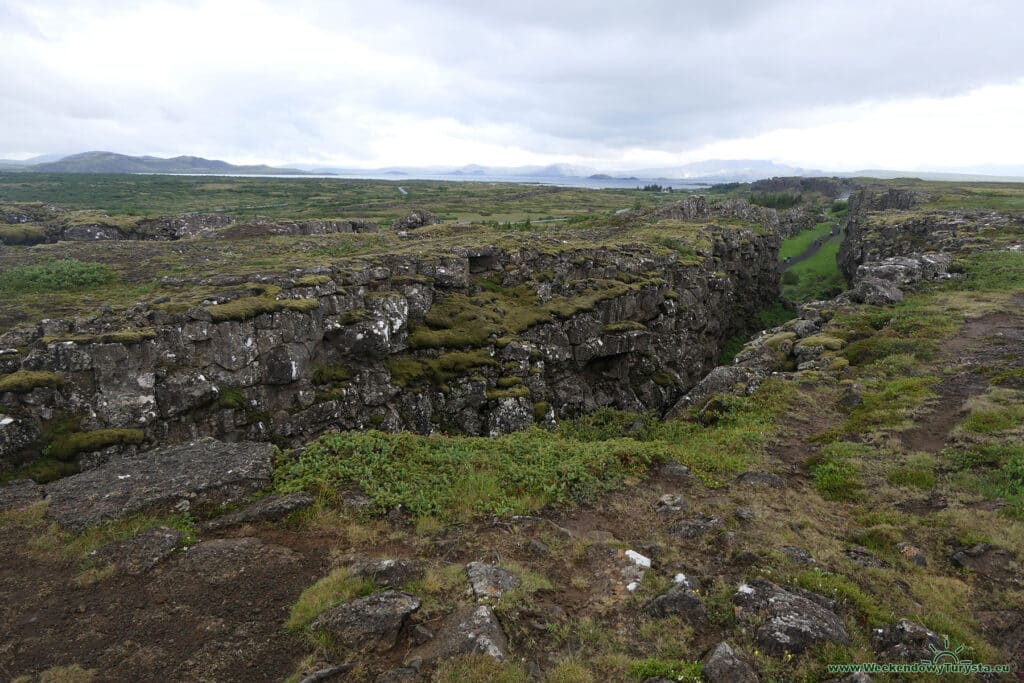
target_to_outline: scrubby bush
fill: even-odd
[[[0,291],[15,292],[67,291],[93,287],[109,283],[115,280],[116,274],[108,265],[94,262],[83,262],[72,258],[39,264],[16,267],[0,275]]]

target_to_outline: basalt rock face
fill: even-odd
[[[1019,213],[982,210],[944,210],[921,208],[926,198],[907,190],[892,189],[880,192],[866,188],[850,196],[849,211],[845,235],[838,254],[839,266],[847,280],[853,284],[858,280],[858,267],[872,262],[924,252],[967,252],[992,249],[1004,237],[1017,236],[1017,243],[1024,234],[1024,217]]]
[[[56,207],[32,204],[0,205],[0,223],[26,226],[36,231],[29,240],[22,236],[0,234],[0,243],[7,241],[14,244],[67,241],[138,240],[171,241],[192,238],[215,239],[232,239],[273,235],[284,235],[288,236],[378,232],[378,228],[373,222],[364,220],[326,220],[276,221],[261,217],[238,225],[231,216],[220,214],[201,214],[193,213],[153,218],[129,219],[115,218],[94,212],[68,212]]]
[[[778,295],[777,233],[747,228],[713,228],[693,257],[636,244],[588,249],[561,249],[477,247],[433,256],[391,255],[270,279],[275,293],[254,299],[265,311],[226,319],[217,305],[176,314],[139,304],[124,318],[52,321],[0,335],[0,347],[18,347],[18,367],[48,379],[26,389],[0,394],[8,431],[35,435],[59,416],[80,416],[80,431],[119,428],[143,429],[147,441],[167,445],[208,435],[220,439],[298,443],[328,429],[379,429],[495,435],[582,414],[604,405],[633,410],[666,410],[713,368],[724,340]],[[11,438],[0,455],[0,470],[38,457],[40,447]],[[437,329],[437,319],[448,305],[458,329]],[[478,333],[484,325],[496,326],[493,334]],[[231,295],[246,298],[244,288]]]
[[[815,225],[820,219],[820,212],[803,206],[781,211],[752,204],[742,199],[725,199],[712,205],[702,196],[695,196],[641,213],[646,220],[665,218],[687,220],[713,219],[739,220],[760,225],[764,229],[778,233],[783,238],[790,237]]]

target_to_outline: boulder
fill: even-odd
[[[310,625],[310,630],[328,633],[343,647],[358,651],[375,649],[386,650],[394,646],[400,631],[410,615],[420,608],[420,600],[410,594],[389,590],[384,592],[352,600],[321,614]]]
[[[658,618],[676,616],[691,624],[699,624],[706,620],[706,610],[702,600],[686,581],[680,581],[666,592],[650,601],[644,608],[644,612],[650,616]]]
[[[709,683],[758,683],[758,678],[752,667],[746,662],[739,658],[727,642],[722,641],[713,649],[703,662],[702,675],[705,681]]]
[[[882,661],[897,662],[901,661],[912,662],[923,660],[931,660],[934,654],[929,646],[944,650],[943,642],[936,633],[919,624],[906,619],[901,619],[895,623],[874,630],[872,637],[872,645]]]
[[[521,583],[520,578],[512,572],[497,565],[491,565],[478,562],[472,562],[467,565],[467,573],[474,595],[480,600],[500,598],[506,592],[518,588]]]
[[[219,590],[230,587],[239,589],[239,579],[251,575],[255,572],[264,572],[268,574],[294,572],[302,565],[302,556],[287,547],[266,543],[255,537],[238,537],[205,541],[173,554],[161,569],[156,584],[165,588],[171,586],[179,588],[185,581],[200,594],[206,585]]]
[[[780,549],[782,553],[795,563],[799,564],[812,565],[816,564],[816,562],[812,555],[805,549],[794,546],[784,546]]]
[[[416,210],[401,218],[394,221],[391,225],[391,229],[395,231],[404,231],[413,230],[427,226],[442,223],[438,217],[426,210]]]
[[[433,640],[416,653],[424,660],[444,659],[460,655],[475,654],[483,654],[498,660],[505,659],[508,645],[506,637],[492,608],[486,605],[462,607],[445,619]]]
[[[871,553],[865,548],[860,546],[843,550],[846,557],[855,563],[863,567],[884,567],[888,565],[876,556]]]
[[[185,511],[197,506],[216,505],[238,501],[269,485],[272,473],[273,447],[267,443],[225,443],[207,439],[172,447],[159,449],[112,461],[47,485],[45,491],[48,502],[47,516],[68,529],[79,531],[103,521],[123,518],[142,511],[175,509]]]
[[[655,504],[656,511],[663,514],[670,514],[684,512],[687,507],[686,499],[681,494],[666,494],[661,496]]]
[[[849,644],[849,637],[843,619],[835,613],[835,603],[824,596],[797,588],[785,588],[760,578],[740,586],[732,599],[741,612],[764,618],[755,635],[756,642],[769,652],[776,654],[785,652],[798,653],[815,644],[826,642]]]
[[[698,513],[690,517],[682,519],[673,523],[668,527],[667,531],[675,536],[685,538],[696,538],[702,536],[711,531],[716,531],[724,528],[725,524],[724,520],[716,516],[708,515],[702,513]]]
[[[349,567],[348,573],[349,577],[372,580],[377,586],[395,588],[401,585],[423,577],[424,571],[422,564],[416,560],[400,559],[382,559],[357,562]]]
[[[311,506],[314,502],[314,497],[306,492],[297,492],[279,496],[270,496],[232,513],[218,517],[201,525],[201,529],[205,531],[211,531],[240,524],[267,521],[277,521],[298,510]]]
[[[129,538],[105,545],[91,554],[92,559],[113,564],[118,571],[131,575],[140,575],[150,570],[167,557],[181,544],[185,537],[181,530],[164,527],[160,527],[147,530]]]
[[[19,419],[0,413],[0,470],[4,469],[4,462],[11,458],[34,443],[39,436],[39,430],[33,420]]]

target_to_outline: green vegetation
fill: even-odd
[[[636,661],[630,665],[629,673],[638,681],[645,681],[651,678],[659,678],[690,683],[698,683],[703,680],[701,675],[702,664],[698,662],[694,663],[666,661],[657,659],[646,659]]]
[[[798,233],[792,237],[785,239],[780,247],[779,256],[780,261],[784,260],[788,257],[796,258],[812,247],[815,240],[827,240],[831,235],[833,221],[818,222],[813,228]]]
[[[93,334],[74,334],[43,337],[42,342],[47,343],[74,342],[78,344],[116,343],[127,344],[139,343],[156,337],[155,331],[150,328],[141,328],[107,333]]]
[[[621,321],[621,322],[604,325],[601,330],[601,334],[608,334],[630,332],[636,331],[639,332],[647,331],[647,327],[643,324],[635,321]]]
[[[836,262],[840,241],[837,237],[827,241],[811,256],[787,269],[787,273],[792,272],[797,280],[791,284],[783,283],[782,291],[786,298],[798,304],[830,298],[843,290],[846,285]]]
[[[51,261],[36,265],[28,265],[15,267],[8,271],[0,273],[0,291],[9,293],[32,292],[67,291],[93,287],[111,282],[116,276],[112,268],[100,263],[79,261],[75,259],[66,259],[57,261]]]
[[[859,462],[850,456],[864,455],[864,449],[857,444],[837,442],[824,446],[820,451],[808,464],[816,488],[825,499],[836,501],[848,501],[856,499],[862,487]]]
[[[510,661],[500,662],[485,654],[474,654],[454,657],[444,660],[438,668],[433,678],[433,683],[527,683],[531,680],[525,669],[516,662]]]
[[[376,588],[372,579],[361,579],[347,576],[347,569],[341,568],[332,571],[304,591],[293,606],[285,626],[290,629],[303,630],[320,614],[336,606],[356,598],[372,594]]]
[[[474,295],[452,293],[433,305],[426,315],[425,325],[414,329],[407,340],[412,349],[434,348],[457,348],[482,346],[499,337],[520,333],[532,326],[550,320],[554,317],[569,317],[577,313],[591,309],[599,302],[654,283],[638,281],[627,284],[617,280],[590,280],[580,282],[576,296],[556,296],[545,302],[539,300],[535,291],[528,284],[507,289],[489,282],[484,292]],[[627,322],[619,324],[634,330],[639,323]]]
[[[0,244],[11,245],[29,245],[38,244],[46,241],[46,230],[44,226],[16,224],[14,225],[0,225]]]
[[[747,465],[761,453],[776,416],[785,409],[794,391],[789,385],[768,381],[751,397],[723,397],[722,417],[712,429],[687,421],[660,422],[652,416],[602,410],[580,419],[563,421],[554,433],[538,429],[493,438],[421,436],[406,433],[350,432],[325,435],[306,448],[297,460],[281,460],[274,476],[279,491],[311,490],[329,498],[339,486],[355,483],[371,497],[377,510],[388,510],[399,504],[414,514],[449,521],[464,520],[479,514],[521,514],[552,505],[573,505],[619,488],[625,481],[644,476],[650,464],[673,459],[687,465],[708,484],[715,485]]]
[[[248,285],[255,292],[255,296],[243,297],[221,304],[206,307],[214,322],[250,319],[259,315],[287,310],[308,311],[315,309],[319,306],[319,301],[315,299],[280,299],[276,298],[281,288],[268,285]]]
[[[134,445],[141,444],[145,437],[143,430],[137,429],[100,429],[83,432],[73,432],[62,435],[50,442],[44,450],[44,456],[50,457],[63,461],[69,461],[80,453],[96,451],[114,445]]]
[[[393,384],[404,387],[415,387],[430,384],[436,387],[442,387],[455,378],[463,375],[471,369],[490,366],[497,367],[498,363],[491,356],[487,348],[473,351],[453,352],[446,353],[434,358],[416,358],[409,356],[391,356],[384,362],[391,374]]]
[[[15,393],[25,393],[39,387],[55,387],[63,385],[65,379],[60,375],[52,372],[20,370],[6,375],[0,375],[0,393],[10,392]]]

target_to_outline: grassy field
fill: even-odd
[[[569,188],[515,183],[449,182],[418,180],[398,180],[394,181],[321,178],[231,178],[143,175],[0,173],[0,202],[42,202],[73,210],[93,210],[121,216],[147,217],[187,213],[224,213],[241,220],[262,216],[277,219],[358,218],[387,223],[416,209],[426,209],[447,220],[515,222],[576,216],[674,201],[686,195],[679,192],[668,194],[635,190]],[[399,192],[400,185],[408,194]]]
[[[810,301],[826,299],[836,295],[845,288],[845,282],[836,262],[841,239],[837,236],[825,242],[821,248],[810,257],[786,270],[782,282],[783,296],[797,304],[806,303]],[[794,240],[802,236],[796,236]]]
[[[779,260],[782,261],[789,257],[795,258],[810,248],[815,240],[820,239],[826,239],[831,236],[833,221],[824,221],[816,224],[812,229],[803,231],[788,239],[783,240],[779,254]]]

